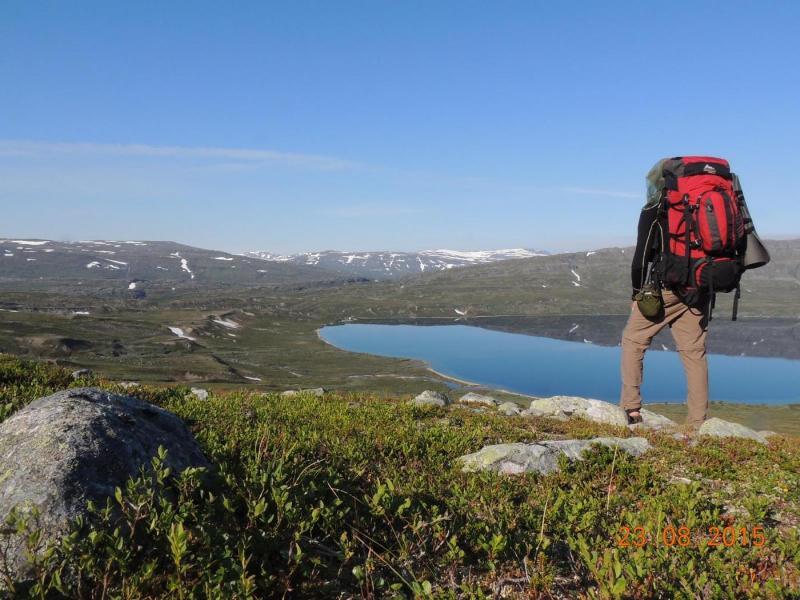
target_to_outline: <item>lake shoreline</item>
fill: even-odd
[[[351,340],[340,330],[334,338],[322,334],[325,327],[316,330],[318,338],[326,344],[342,351],[415,361],[451,386],[456,383],[470,390],[481,389],[526,400],[559,395],[595,398],[615,404],[618,398],[618,377],[610,372],[618,373],[618,351],[610,347],[546,337],[517,334],[460,323],[455,329],[445,326],[419,328],[420,339],[409,333],[408,324],[364,323],[346,323],[343,327],[352,328]],[[792,360],[762,357],[735,357],[727,355],[712,355],[712,396],[719,404],[767,407],[800,404],[793,382],[800,370],[800,363]],[[684,376],[676,354],[659,350],[657,346],[646,364],[647,374],[643,394],[646,403],[649,396],[653,404],[680,405],[685,402]],[[761,380],[774,382],[772,387],[763,387],[752,379],[741,381],[741,373],[747,370],[762,374]],[[365,333],[367,325],[384,328]],[[497,338],[503,335],[514,335],[513,339]],[[406,329],[393,329],[397,325],[404,325]],[[476,347],[474,354],[467,349]],[[573,372],[573,365],[581,365]],[[598,354],[589,347],[596,347]]]
[[[616,314],[602,315],[485,315],[466,317],[414,317],[357,319],[337,322],[330,325],[360,324],[437,326],[442,325],[467,325],[489,330],[567,341],[581,342],[585,340],[599,346],[610,347],[618,346],[628,316]],[[708,348],[709,354],[725,356],[743,356],[800,360],[800,318],[786,317],[741,317],[735,323],[720,315],[709,324]],[[651,351],[676,351],[673,339],[666,328],[654,338]]]

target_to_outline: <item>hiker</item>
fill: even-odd
[[[637,243],[631,270],[633,292],[630,316],[622,335],[621,372],[621,406],[627,413],[629,425],[642,422],[640,389],[643,375],[643,358],[654,336],[665,327],[669,327],[684,367],[687,383],[688,426],[693,429],[699,428],[706,419],[709,403],[708,370],[706,355],[706,339],[717,292],[735,292],[732,319],[736,320],[740,290],[740,278],[745,269],[763,266],[770,259],[755,233],[738,179],[725,160],[711,157],[677,157],[661,160],[647,173],[647,200],[640,214]]]

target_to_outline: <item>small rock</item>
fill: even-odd
[[[672,484],[685,485],[691,484],[692,480],[685,477],[673,476],[669,479],[668,483]]]
[[[701,435],[717,437],[732,437],[753,440],[762,444],[768,444],[767,437],[756,431],[737,423],[727,421],[714,417],[705,421],[699,429],[697,434]]]
[[[80,379],[86,377],[91,377],[93,374],[92,370],[87,368],[84,368],[73,371],[71,374],[71,378],[74,380]]]
[[[436,391],[426,390],[414,398],[411,403],[418,406],[445,406],[450,404],[449,398],[444,394]]]
[[[125,389],[130,389],[139,387],[141,385],[137,382],[129,381],[123,381],[118,383],[119,386]]]
[[[202,388],[198,388],[192,387],[190,390],[192,395],[193,395],[200,400],[207,400],[209,396],[208,391]]]
[[[520,414],[527,417],[540,417],[545,416],[546,413],[544,411],[534,408],[530,408],[523,410]]]
[[[465,403],[480,404],[492,407],[497,405],[498,401],[494,397],[485,395],[481,395],[473,392],[469,392],[461,397],[458,401],[460,403]]]
[[[497,407],[498,412],[500,412],[508,416],[514,416],[518,415],[522,412],[520,407],[514,402],[507,401],[501,404]]]
[[[532,443],[517,443],[489,445],[474,453],[462,456],[458,459],[462,464],[462,470],[466,472],[485,471],[493,471],[505,474],[512,474],[532,472],[547,474],[557,471],[559,458],[562,454],[570,460],[581,460],[584,452],[595,443],[609,447],[616,447],[634,456],[639,456],[650,448],[649,442],[644,438],[598,437],[586,440],[563,440]]]
[[[677,423],[669,418],[646,409],[642,408],[640,411],[643,421],[640,426],[644,425],[644,428],[657,430],[667,428],[677,427]]]
[[[292,397],[296,396],[300,394],[312,395],[318,397],[323,397],[327,390],[321,386],[317,388],[308,388],[297,390],[288,390],[281,392],[280,396],[285,398]]]

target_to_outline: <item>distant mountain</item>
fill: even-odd
[[[483,251],[430,250],[418,252],[391,252],[387,251],[369,252],[354,252],[328,251],[281,255],[263,251],[247,252],[243,255],[270,262],[312,266],[318,266],[330,271],[374,279],[389,279],[402,276],[441,271],[467,266],[490,263],[507,260],[546,256],[548,252],[518,248]]]
[[[602,249],[482,264],[399,280],[389,280],[373,284],[368,294],[347,288],[332,292],[340,295],[341,319],[438,317],[463,318],[504,315],[610,315],[624,313],[630,305],[631,292],[630,267],[634,249],[627,247]],[[800,318],[800,307],[797,300],[800,292],[800,239],[794,240],[764,240],[773,260],[765,267],[746,272],[743,277],[740,311],[743,316],[784,317]],[[719,294],[714,318],[730,318],[732,294]],[[795,332],[800,341],[800,328]]]
[[[314,266],[266,261],[219,251],[202,249],[167,241],[120,241],[100,240],[69,242],[28,239],[0,239],[0,282],[8,283],[16,281],[50,283],[69,282],[73,284],[125,290],[131,295],[139,295],[151,286],[184,288],[190,286],[216,287],[291,284],[342,279],[341,275]]]

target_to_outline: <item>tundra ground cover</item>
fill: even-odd
[[[6,580],[19,596],[100,598],[211,597],[424,597],[447,598],[518,597],[695,598],[791,598],[800,594],[799,484],[800,457],[795,438],[773,437],[768,447],[745,441],[700,440],[695,446],[663,434],[646,434],[655,448],[637,460],[601,447],[580,463],[563,464],[560,472],[549,476],[462,473],[457,458],[491,443],[630,434],[626,430],[577,420],[567,422],[476,413],[464,407],[412,407],[402,399],[359,393],[290,397],[233,390],[201,400],[181,386],[126,390],[174,412],[188,423],[214,467],[211,472],[168,473],[158,455],[149,469],[91,512],[60,544],[43,550],[36,564],[33,584]],[[5,356],[0,357],[0,402],[4,418],[33,399],[69,385],[97,385],[123,392],[111,382],[90,378],[73,382],[63,369]],[[29,517],[11,518],[4,531],[28,528],[31,548],[39,545]],[[711,545],[714,527],[738,532],[735,543]]]

